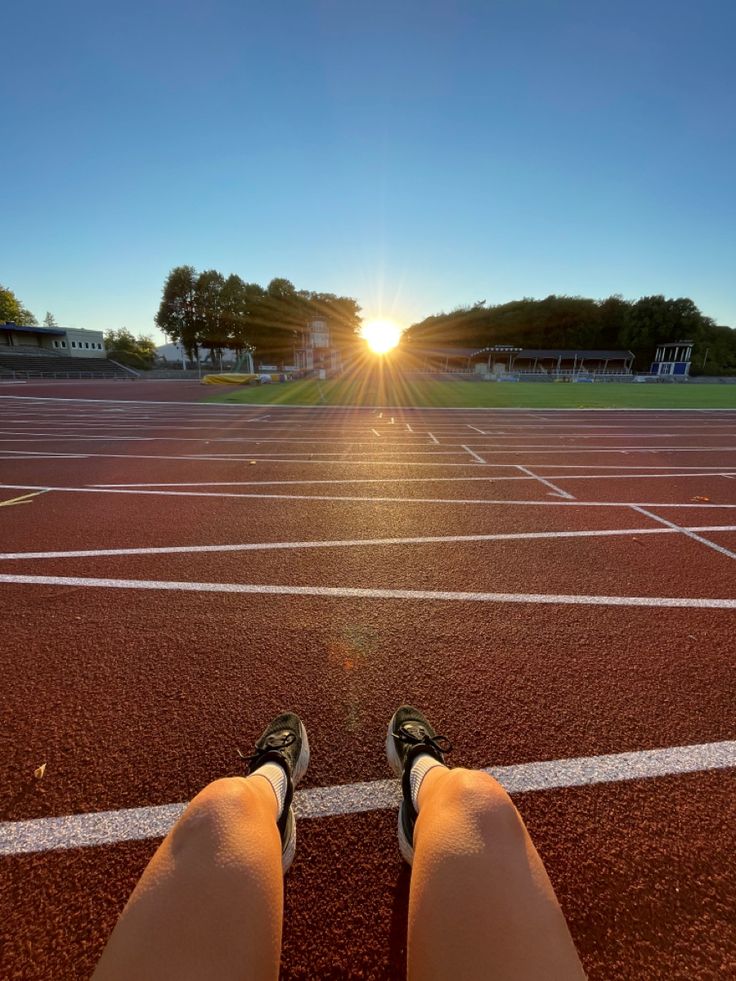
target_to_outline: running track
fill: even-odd
[[[87,978],[131,888],[183,802],[215,776],[238,772],[237,746],[247,749],[268,718],[287,705],[302,713],[314,753],[300,799],[299,850],[287,883],[283,977],[402,977],[408,880],[395,844],[395,787],[387,778],[382,736],[393,709],[404,699],[418,703],[455,744],[454,763],[492,769],[510,790],[544,858],[590,978],[722,978],[736,973],[734,633],[736,610],[736,411],[364,410],[197,404],[202,390],[192,384],[88,384],[0,388],[0,590],[3,735],[0,846],[4,978]]]

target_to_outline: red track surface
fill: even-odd
[[[686,528],[736,527],[736,506],[736,470],[736,412],[626,412],[402,411],[390,412],[250,407],[0,401],[0,483],[0,503],[48,487],[58,488],[0,510],[0,554],[13,553],[420,537],[445,537],[444,542],[152,554],[0,559],[0,575],[74,577],[76,584],[0,582],[4,732],[2,821],[170,804],[188,799],[212,777],[237,772],[235,746],[247,746],[274,712],[290,705],[306,719],[313,755],[305,787],[331,787],[387,778],[381,739],[388,717],[401,700],[416,701],[457,744],[456,764],[491,767],[734,740],[734,610],[656,606],[660,597],[734,599],[734,559],[706,542],[736,553],[736,531],[667,530],[652,514]],[[706,770],[522,793],[515,797],[550,872],[590,978],[718,978],[736,972],[736,812],[733,769]],[[298,856],[288,882],[283,977],[402,977],[408,879],[395,847],[394,812],[378,811],[302,820]],[[158,841],[147,839],[2,857],[4,978],[88,977],[119,911]],[[84,586],[88,578],[587,596],[652,597],[653,607],[274,595]],[[142,398],[139,385],[90,383],[1,389],[2,394],[111,399]],[[619,530],[620,535],[457,542],[459,536]],[[194,401],[202,390],[187,383],[146,383],[145,398]],[[113,494],[99,485],[155,485]],[[45,760],[46,776],[34,781],[33,769]]]

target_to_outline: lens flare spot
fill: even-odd
[[[396,346],[401,338],[402,330],[396,323],[388,320],[377,319],[366,322],[362,327],[361,334],[371,351],[376,354],[385,354]]]

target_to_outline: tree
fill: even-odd
[[[642,298],[632,305],[626,324],[620,335],[621,342],[632,349],[635,355],[640,369],[646,370],[654,357],[657,345],[680,340],[691,340],[698,343],[708,331],[715,326],[712,320],[703,315],[690,298],[666,299],[662,294]]]
[[[164,285],[160,306],[155,318],[155,324],[173,340],[181,342],[190,357],[195,357],[198,345],[198,331],[196,307],[196,287],[197,275],[193,266],[177,266],[171,270]]]
[[[108,355],[114,355],[114,359],[135,369],[148,368],[152,366],[155,356],[155,344],[152,338],[142,335],[136,337],[124,327],[117,330],[112,329],[104,333],[104,346]]]
[[[34,325],[36,322],[32,314],[23,307],[20,301],[13,292],[9,289],[0,285],[0,321],[5,322],[13,322],[19,324],[29,323]]]
[[[220,351],[229,344],[225,328],[221,321],[221,295],[225,280],[221,273],[215,270],[207,270],[198,275],[195,285],[195,302],[197,337],[197,345]]]
[[[50,328],[58,326],[58,325],[52,313],[47,310],[43,321],[43,325]]]

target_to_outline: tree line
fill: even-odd
[[[633,302],[618,295],[599,300],[575,296],[551,295],[541,300],[526,298],[496,305],[487,305],[485,301],[429,317],[413,325],[405,332],[403,344],[407,352],[414,346],[473,348],[477,350],[493,345],[505,345],[529,348],[564,349],[629,350],[635,355],[635,370],[647,371],[658,344],[681,340],[694,341],[693,372],[715,375],[736,373],[736,329],[719,325],[703,314],[690,298],[666,298],[661,295],[647,296]]]
[[[240,355],[247,351],[255,352],[260,360],[265,358],[277,363],[292,360],[295,346],[299,345],[309,322],[317,319],[329,322],[332,346],[345,348],[355,343],[360,325],[360,308],[356,300],[329,293],[299,290],[286,278],[274,278],[265,287],[245,281],[236,274],[225,275],[214,269],[197,272],[190,264],[172,268],[165,281],[160,306],[155,318],[156,325],[173,340],[182,344],[191,358],[201,347],[216,351],[231,349]]]

